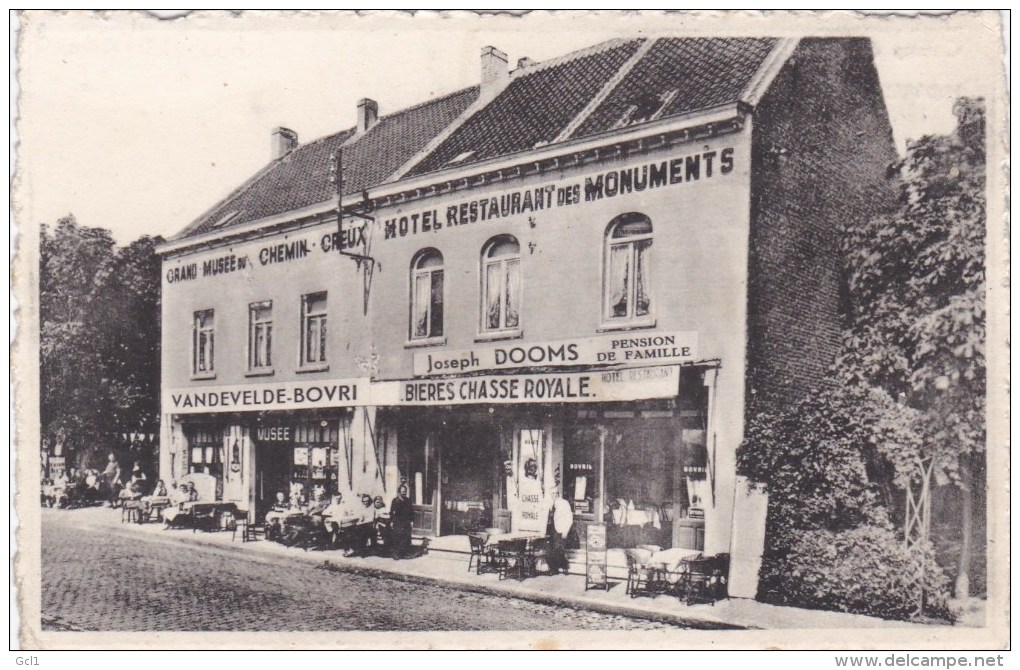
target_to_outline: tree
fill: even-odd
[[[72,215],[61,219],[53,229],[42,227],[40,254],[40,407],[42,434],[46,444],[61,445],[70,462],[82,466],[92,452],[110,449],[110,434],[135,431],[156,432],[158,418],[159,360],[159,261],[153,249],[162,239],[144,237],[119,250],[108,230],[79,226]]]
[[[925,137],[908,145],[906,156],[891,167],[891,175],[900,179],[899,204],[893,213],[848,227],[845,241],[853,324],[848,334],[841,368],[860,371],[861,381],[878,386],[905,405],[920,412],[917,447],[887,454],[897,467],[898,482],[907,489],[906,533],[924,533],[931,519],[928,494],[933,481],[950,482],[963,489],[963,540],[957,580],[958,595],[966,594],[972,517],[971,472],[983,464],[985,435],[985,144],[985,113],[982,99],[962,99],[953,107],[959,124],[951,135]]]

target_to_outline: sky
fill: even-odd
[[[508,53],[511,65],[524,55],[540,61],[616,37],[642,35],[813,35],[846,32],[869,35],[899,151],[909,138],[953,130],[952,102],[961,95],[990,97],[995,85],[998,30],[991,15],[923,20],[821,21],[802,14],[761,19],[594,13],[535,14],[522,18],[377,12],[362,18],[347,14],[290,13],[256,14],[207,13],[163,22],[140,13],[112,12],[104,14],[39,12],[21,16],[17,105],[19,135],[16,219],[22,229],[52,223],[71,212],[81,225],[109,228],[122,245],[144,234],[171,236],[218,202],[269,161],[271,131],[279,125],[294,129],[303,143],[354,125],[357,99],[375,98],[383,115],[478,82],[480,48],[491,44]]]

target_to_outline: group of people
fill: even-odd
[[[330,497],[320,490],[316,491],[315,500],[305,507],[296,496],[289,500],[284,492],[278,492],[274,503],[265,516],[267,538],[291,546],[316,546],[340,549],[348,556],[377,550],[381,539],[389,553],[395,560],[411,556],[411,528],[413,513],[406,485],[401,485],[387,512],[383,497],[367,495],[345,497],[341,492]]]
[[[72,468],[49,479],[44,476],[42,483],[42,503],[52,507],[77,507],[105,503],[115,508],[127,500],[138,500],[155,492],[149,489],[147,478],[139,462],[135,460],[130,474],[125,481],[122,476],[123,471],[115,455],[111,453],[105,467],[102,471],[92,468],[79,469]]]

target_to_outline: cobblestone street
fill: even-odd
[[[336,631],[341,630],[660,630],[667,624],[490,595],[457,591],[433,586],[323,569],[307,562],[249,556],[245,552],[185,544],[174,538],[144,535],[115,527],[100,529],[76,522],[79,511],[42,510],[42,622],[44,630]]]

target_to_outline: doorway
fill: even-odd
[[[461,534],[490,527],[493,523],[494,485],[499,449],[499,434],[491,425],[478,425],[467,423],[460,423],[445,426],[440,435],[441,463],[441,491],[442,509],[440,515],[440,535]]]
[[[293,450],[290,444],[266,442],[256,443],[256,466],[255,499],[256,519],[263,519],[275,500],[276,492],[281,491],[287,494],[289,490],[291,462]]]

